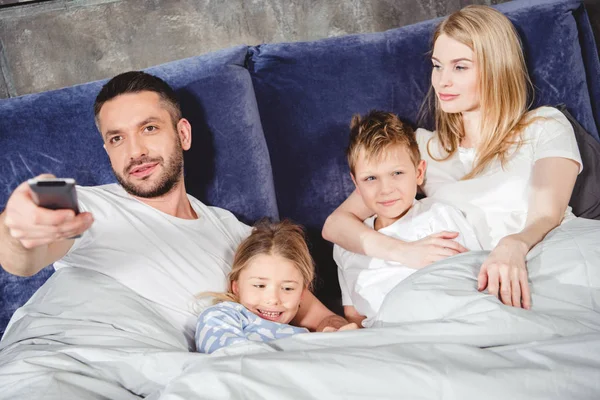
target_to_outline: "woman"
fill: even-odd
[[[493,8],[484,6],[469,6],[445,18],[437,28],[433,36],[432,71],[432,88],[429,95],[435,109],[436,131],[417,130],[420,151],[428,164],[423,193],[432,200],[451,204],[463,211],[475,229],[482,246],[491,252],[481,267],[478,279],[478,289],[500,297],[504,304],[529,309],[531,304],[525,258],[530,249],[544,238],[547,233],[561,223],[574,217],[568,204],[577,175],[583,169],[573,130],[567,119],[556,109],[545,106],[529,112],[528,91],[531,87],[518,35],[508,18]],[[431,263],[467,250],[452,240],[458,234],[444,231],[409,244],[387,237],[364,226],[361,221],[371,214],[355,192],[327,218],[323,230],[323,237],[351,251],[398,262],[414,268],[421,268]]]

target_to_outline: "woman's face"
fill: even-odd
[[[433,65],[432,76],[432,84],[442,110],[447,113],[458,113],[478,111],[480,106],[478,78],[478,70],[473,51],[467,46],[443,34],[438,37],[434,45],[432,60]]]

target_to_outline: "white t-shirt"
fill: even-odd
[[[164,316],[177,328],[184,331],[188,340],[192,345],[197,316],[194,310],[194,296],[203,291],[226,291],[226,276],[230,271],[234,253],[239,243],[250,234],[251,228],[240,222],[228,211],[215,207],[209,207],[188,194],[191,205],[199,217],[193,221],[171,216],[147,205],[127,194],[120,185],[111,184],[97,187],[77,187],[80,210],[92,212],[95,220],[91,228],[83,234],[82,238],[77,239],[67,255],[54,264],[55,268],[78,267],[97,271],[112,277],[155,303]]]
[[[524,143],[507,162],[503,170],[500,161],[495,161],[486,171],[472,179],[461,181],[462,177],[471,171],[476,154],[474,148],[461,148],[448,159],[444,161],[436,161],[428,154],[427,145],[429,141],[429,151],[438,159],[444,154],[439,145],[439,141],[434,133],[423,129],[417,129],[417,139],[422,156],[427,162],[426,180],[422,187],[426,196],[435,202],[441,202],[452,205],[464,213],[468,221],[472,225],[483,248],[487,250],[492,250],[503,237],[519,232],[525,227],[530,191],[530,182],[534,163],[541,158],[560,157],[574,160],[580,164],[580,172],[583,166],[572,126],[563,114],[555,108],[542,107],[532,112],[532,116],[546,117],[530,124],[524,131],[522,136]],[[566,208],[563,223],[574,218],[570,207]]]
[[[377,313],[387,293],[416,270],[398,263],[356,254],[334,245],[334,259],[338,266],[338,275],[342,296],[342,305],[347,306],[353,306],[362,315],[368,317],[362,322],[363,326],[368,327],[373,323],[372,319]],[[390,225],[379,230],[380,233],[405,241],[415,241],[435,233],[446,230],[460,232],[456,240],[468,249],[473,251],[481,249],[475,233],[462,214],[457,208],[440,203],[433,203],[429,200],[421,201],[415,201],[412,207],[402,218]],[[364,224],[374,229],[375,216],[364,220]]]

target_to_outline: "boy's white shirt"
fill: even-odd
[[[372,318],[377,314],[386,295],[398,284],[416,270],[398,263],[370,257],[350,252],[334,244],[334,259],[338,266],[338,274],[342,296],[342,302],[344,306],[354,306],[358,313],[367,317],[362,323],[364,327],[369,327],[373,322]],[[459,210],[446,204],[436,203],[424,199],[420,201],[415,200],[412,207],[402,218],[390,225],[379,230],[380,233],[408,242],[416,241],[441,231],[455,231],[460,233],[456,241],[470,250],[480,250],[481,247],[473,229]],[[366,225],[374,229],[375,215],[363,221]]]

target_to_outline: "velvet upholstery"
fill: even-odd
[[[380,33],[353,35],[304,43],[267,44],[248,48],[243,46],[150,68],[150,72],[162,77],[174,86],[181,98],[184,114],[193,124],[193,147],[186,155],[186,184],[189,192],[208,203],[229,209],[244,221],[250,223],[262,216],[287,217],[308,227],[311,251],[318,265],[317,295],[336,311],[341,312],[336,268],[331,255],[331,246],[319,235],[325,218],[353,189],[344,155],[351,115],[374,109],[391,110],[416,126],[421,103],[428,90],[431,65],[428,55],[432,32],[439,19]],[[4,207],[8,196],[18,183],[42,172],[53,171],[56,175],[74,177],[80,184],[91,185],[112,182],[114,178],[93,121],[92,103],[103,81],[65,89],[0,101],[0,209]],[[522,38],[529,70],[536,89],[535,105],[564,103],[593,139],[598,139],[598,122],[600,118],[600,64],[587,15],[579,0],[516,0],[498,6],[514,23]],[[50,268],[31,278],[17,278],[0,271],[0,332],[11,315],[51,273]],[[432,128],[425,120],[420,126]]]
[[[573,213],[578,216],[583,218],[600,220],[600,142],[594,139],[569,112],[563,104],[556,107],[565,115],[573,127],[584,168],[578,176],[574,186],[570,202],[569,204],[572,208]]]

